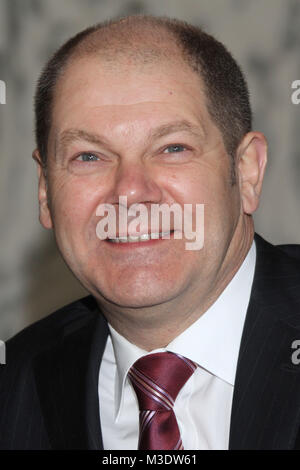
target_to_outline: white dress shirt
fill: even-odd
[[[108,338],[100,368],[98,394],[99,392],[100,416],[104,450],[137,450],[139,431],[139,412],[137,400],[134,390],[127,376],[128,371],[135,361],[142,356],[155,352],[170,351],[180,354],[196,362],[199,366],[180,391],[175,402],[174,409],[185,450],[208,449],[228,449],[231,411],[236,369],[243,327],[250,296],[254,273],[256,256],[255,242],[252,246],[239,270],[213,305],[195,322],[191,326],[169,343],[168,347],[148,352],[131,343],[117,332],[109,325],[110,334]]]

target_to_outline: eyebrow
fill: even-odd
[[[199,125],[195,125],[186,120],[180,120],[164,124],[150,131],[149,135],[147,137],[147,141],[151,142],[170,134],[182,131],[188,132],[199,138],[200,137],[205,137],[206,133],[204,127]],[[109,145],[108,141],[103,135],[91,133],[81,129],[71,128],[63,131],[55,143],[55,155],[59,152],[64,151],[70,143],[77,140],[81,140],[96,144]]]

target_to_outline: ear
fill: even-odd
[[[250,132],[245,135],[240,144],[237,151],[237,165],[239,173],[239,180],[243,211],[249,215],[255,212],[259,205],[259,202],[267,159],[267,142],[265,136],[259,132]]]
[[[38,149],[35,149],[32,154],[33,159],[37,162],[38,180],[39,178],[38,187],[39,213],[39,219],[42,226],[47,229],[51,229],[53,226],[51,215],[49,207],[47,189],[47,183],[44,166]]]

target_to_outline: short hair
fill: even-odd
[[[135,35],[139,34],[140,38],[146,37],[150,33],[151,42],[157,44],[152,49],[153,55],[161,49],[161,55],[167,57],[169,52],[162,50],[168,40],[174,45],[183,59],[192,70],[199,74],[203,82],[207,109],[213,121],[220,130],[226,150],[234,162],[237,147],[245,134],[251,130],[252,122],[252,116],[247,85],[240,67],[223,44],[197,26],[192,25],[180,20],[166,17],[158,17],[147,15],[134,15],[98,23],[87,28],[73,36],[60,47],[49,60],[44,67],[37,83],[34,106],[35,116],[35,134],[37,146],[40,152],[43,165],[46,167],[48,138],[51,125],[54,96],[57,83],[69,63],[78,57],[97,53],[97,50],[102,51],[110,62],[116,61],[119,53],[129,54],[132,48],[138,49],[141,57],[146,44],[146,39],[133,42]],[[146,60],[155,60],[155,57],[149,58],[146,53]],[[165,42],[159,41],[163,34]]]

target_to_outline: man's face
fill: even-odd
[[[53,226],[59,248],[68,265],[87,289],[99,299],[103,298],[118,305],[140,307],[160,304],[186,295],[190,292],[209,292],[222,267],[226,253],[242,214],[238,186],[230,185],[230,162],[220,132],[211,120],[206,107],[204,93],[198,76],[180,62],[161,63],[143,68],[128,64],[113,69],[99,59],[90,57],[75,61],[67,70],[56,91],[48,149],[48,184],[50,212],[40,217],[45,227]],[[169,239],[146,242],[119,244],[97,238],[96,227],[100,217],[95,214],[100,203],[110,203],[118,210],[119,196],[127,196],[128,208],[134,203],[144,204],[149,208],[154,204],[193,204],[204,204],[205,217],[203,250],[186,250],[186,239]]]

